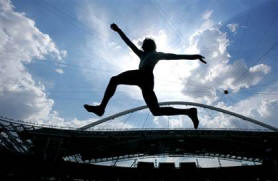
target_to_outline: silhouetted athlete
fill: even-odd
[[[171,115],[186,115],[190,117],[193,122],[195,130],[198,128],[199,122],[196,108],[184,109],[179,109],[171,107],[160,107],[154,90],[154,79],[153,70],[155,66],[159,60],[169,60],[186,59],[190,60],[199,59],[201,62],[206,63],[203,56],[199,55],[180,55],[160,52],[156,52],[156,45],[153,39],[145,38],[142,45],[143,51],[137,48],[128,38],[116,24],[111,24],[111,29],[118,33],[123,40],[133,51],[140,59],[139,70],[129,70],[111,78],[109,83],[107,87],[103,98],[101,104],[97,106],[93,106],[85,104],[84,106],[87,111],[95,113],[99,116],[103,115],[108,102],[115,92],[117,85],[121,84],[128,85],[135,85],[139,86],[142,92],[145,101],[150,110],[154,116]]]

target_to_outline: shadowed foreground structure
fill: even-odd
[[[277,173],[277,166],[278,132],[269,131],[223,130],[218,130],[164,129],[144,129],[102,130],[86,131],[67,129],[50,128],[2,118],[0,121],[1,141],[0,153],[1,161],[1,168],[0,175],[2,180],[21,180],[25,179],[30,180],[83,180],[275,180]],[[260,163],[252,166],[244,166],[221,168],[201,168],[193,164],[187,163],[181,163],[180,168],[175,168],[170,164],[160,164],[159,168],[155,168],[151,165],[138,162],[137,167],[131,168],[95,165],[94,163],[140,157],[152,156],[161,154],[171,156],[183,156],[187,155],[209,157],[218,157],[228,159],[250,161]]]
[[[12,155],[7,156],[5,152],[5,157],[1,159],[1,180],[75,180],[153,180],[226,180],[246,180],[244,181],[253,180],[271,180],[271,177],[269,168],[263,165],[251,166],[247,166],[215,168],[198,168],[176,169],[150,168],[134,168],[122,167],[100,166],[68,162],[60,161],[52,162],[31,157],[26,156]],[[2,151],[0,155],[4,155]]]

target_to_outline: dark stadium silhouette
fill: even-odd
[[[94,129],[94,126],[120,117],[147,108],[147,106],[141,106],[112,115],[77,129],[73,128],[53,127],[5,118],[1,117],[0,122],[1,142],[0,146],[1,166],[0,176],[5,180],[107,180],[277,180],[277,167],[278,133],[276,128],[258,121],[223,109],[201,104],[186,102],[164,102],[159,105],[188,105],[216,111],[236,117],[242,121],[247,121],[262,126],[264,129],[248,129],[244,130],[238,129],[172,129],[168,128],[160,129]],[[143,162],[138,158],[155,158],[161,155],[168,157],[189,157],[216,158],[252,162],[257,164],[238,166],[203,168],[194,162],[180,162],[178,169],[173,162],[159,162],[157,167],[153,162]],[[131,167],[118,167],[115,163],[122,160],[135,160]],[[101,165],[97,163],[112,161],[114,165]]]

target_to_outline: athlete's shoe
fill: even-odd
[[[86,104],[85,103],[84,108],[89,112],[91,112],[99,116],[102,116],[104,114],[104,110],[99,106],[93,106]]]

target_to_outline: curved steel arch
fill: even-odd
[[[274,131],[278,131],[278,128],[272,126],[261,122],[257,120],[241,115],[240,114],[225,110],[225,109],[218,108],[216,107],[203,104],[191,102],[177,101],[170,101],[168,102],[160,102],[159,104],[160,106],[169,105],[187,105],[201,107],[220,112],[237,117],[244,120],[260,126],[271,130]],[[143,106],[135,107],[135,108],[124,111],[118,113],[104,118],[89,124],[79,128],[78,130],[84,130],[88,129],[97,125],[108,121],[127,114],[131,113],[148,108],[147,104]]]

